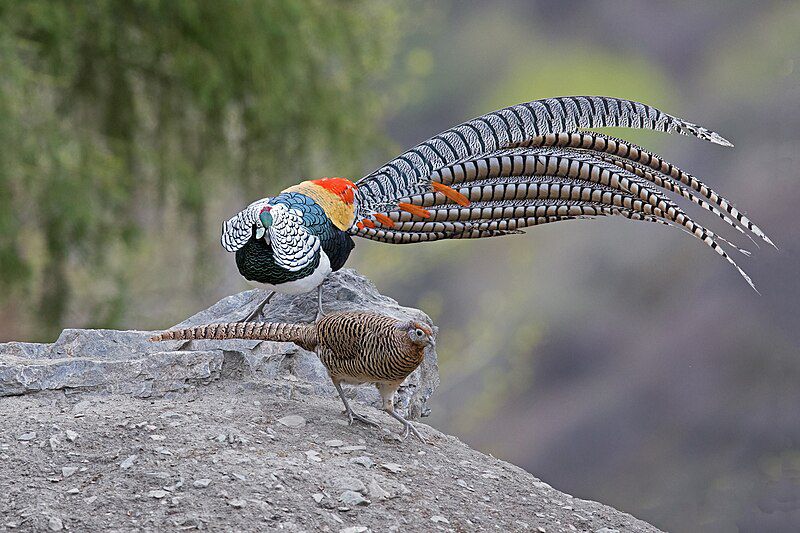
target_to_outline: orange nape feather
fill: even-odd
[[[354,200],[354,192],[357,187],[353,182],[345,178],[337,177],[328,177],[315,180],[312,180],[313,183],[335,194],[348,204],[352,204]]]
[[[402,210],[410,213],[413,215],[421,217],[426,219],[432,217],[429,211],[421,207],[409,203],[403,202],[399,202],[398,207]]]
[[[442,183],[436,182],[432,182],[431,184],[434,191],[440,192],[447,198],[464,207],[470,206],[471,202],[467,197],[458,191]]]
[[[372,216],[383,226],[391,228],[395,227],[395,223],[389,216],[382,214],[376,213]]]
[[[373,229],[376,227],[374,222],[371,220],[367,218],[366,218],[361,221],[361,222],[364,226],[368,228]]]

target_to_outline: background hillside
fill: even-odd
[[[630,131],[614,132],[662,154],[728,196],[774,239],[781,251],[760,248],[752,259],[739,258],[762,294],[756,295],[723,260],[680,232],[624,220],[580,221],[531,229],[525,237],[398,247],[359,242],[350,264],[403,304],[423,308],[439,324],[442,384],[432,402],[432,424],[478,448],[515,463],[576,496],[605,501],[669,531],[779,530],[800,505],[800,282],[800,238],[793,210],[800,200],[796,148],[800,126],[800,5],[796,2],[573,2],[347,2],[333,8],[319,1],[186,2],[25,2],[0,5],[0,268],[0,339],[51,341],[62,327],[102,326],[144,329],[168,326],[244,287],[231,258],[217,245],[219,222],[249,202],[308,176],[360,176],[408,146],[474,115],[521,101],[560,94],[606,94],[640,100],[718,131],[737,145],[729,150],[693,139]],[[716,220],[710,227],[731,236]]]

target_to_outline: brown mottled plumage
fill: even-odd
[[[424,438],[410,423],[394,411],[393,396],[405,378],[419,366],[423,359],[425,347],[433,341],[432,330],[427,325],[411,321],[402,321],[380,314],[357,312],[330,314],[311,324],[259,323],[228,323],[204,325],[184,329],[167,331],[153,337],[151,341],[209,339],[217,340],[232,339],[244,339],[292,342],[307,350],[315,352],[326,368],[344,404],[350,423],[357,420],[374,425],[371,421],[353,412],[341,388],[341,383],[353,384],[370,383],[375,384],[383,400],[383,409],[405,426],[404,438],[411,431],[424,442]]]

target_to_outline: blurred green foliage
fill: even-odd
[[[381,104],[379,93],[368,88],[387,67],[397,39],[395,7],[380,2],[362,1],[281,0],[273,1],[115,0],[71,1],[33,0],[0,4],[0,190],[0,297],[13,303],[15,313],[30,312],[47,334],[59,330],[79,279],[86,279],[107,291],[87,321],[95,325],[117,324],[126,304],[125,265],[152,238],[192,241],[198,257],[216,242],[204,220],[209,199],[222,188],[240,188],[249,199],[308,172],[315,160],[324,159],[330,171],[355,172]],[[182,235],[160,235],[159,225],[167,211],[176,209],[192,230]]]

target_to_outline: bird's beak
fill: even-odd
[[[258,240],[264,237],[264,236],[266,232],[265,228],[263,226],[256,229],[256,239]]]

